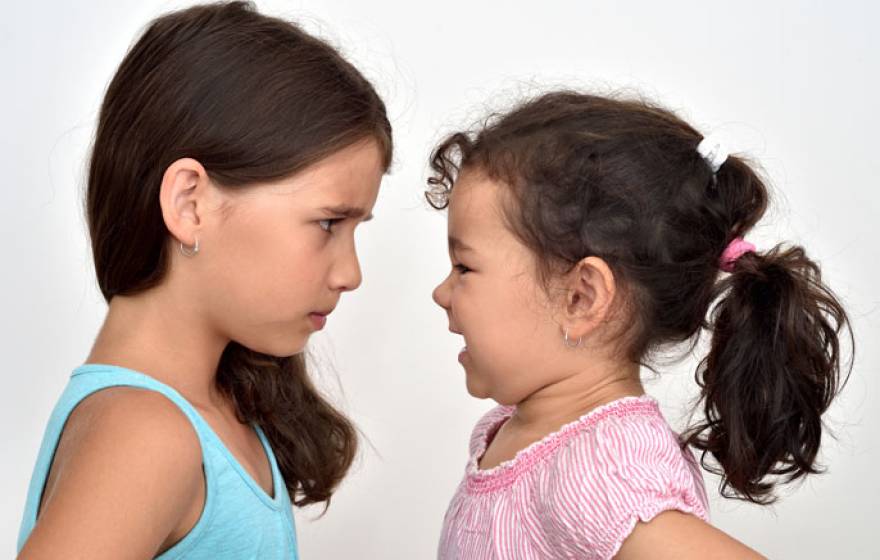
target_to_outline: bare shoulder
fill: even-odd
[[[648,523],[638,522],[616,555],[614,560],[666,559],[737,560],[764,559],[762,555],[696,516],[676,510],[668,510],[659,514]]]
[[[21,558],[151,558],[192,505],[201,484],[201,448],[195,430],[184,413],[164,395],[153,391],[130,387],[113,387],[96,392],[83,400],[70,415],[53,459],[51,485],[47,485],[36,525],[21,553]]]

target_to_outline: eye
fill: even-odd
[[[342,221],[342,219],[325,219],[318,222],[321,228],[328,232],[332,232],[332,226],[338,222]]]
[[[452,267],[460,274],[465,274],[471,271],[468,267],[462,264],[457,264]]]

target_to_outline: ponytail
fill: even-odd
[[[721,494],[761,504],[773,503],[776,499],[773,493],[774,482],[765,479],[770,475],[779,475],[785,484],[808,474],[823,472],[816,462],[823,429],[821,417],[841,388],[839,335],[848,318],[842,306],[821,280],[819,266],[807,257],[802,248],[777,246],[765,254],[746,253],[737,261],[731,274],[717,283],[716,296],[722,297],[711,313],[712,348],[699,365],[696,376],[701,389],[705,420],[690,429],[684,436],[685,442],[702,451],[701,463],[708,470],[722,476]],[[721,469],[706,465],[706,454],[714,457]]]

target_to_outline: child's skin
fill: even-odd
[[[504,188],[474,171],[464,170],[450,196],[448,223],[452,272],[434,291],[434,300],[449,313],[450,330],[463,335],[468,349],[459,356],[465,371],[468,391],[477,398],[490,398],[504,405],[518,404],[516,412],[492,441],[479,466],[485,469],[512,458],[519,449],[583,415],[588,410],[623,396],[643,394],[638,366],[613,357],[613,345],[603,339],[619,323],[611,307],[616,288],[611,270],[601,258],[586,257],[568,276],[551,281],[552,300],[539,283],[532,253],[505,226],[498,204]],[[562,341],[567,329],[571,345],[582,337],[581,347],[569,350]]]
[[[503,405],[517,405],[516,412],[501,427],[478,464],[481,469],[489,469],[515,457],[517,452],[598,406],[624,396],[643,394],[638,365],[621,358],[620,339],[613,338],[628,321],[625,307],[617,303],[615,278],[605,260],[590,255],[582,260],[565,275],[551,278],[546,291],[537,273],[533,254],[508,228],[500,210],[506,188],[474,169],[463,169],[449,197],[448,218],[449,248],[453,271],[434,291],[434,301],[447,311],[450,331],[463,335],[467,349],[460,354],[469,393],[478,398],[490,398]],[[618,553],[618,559],[763,558],[757,553],[697,517],[677,511],[665,511],[646,524],[639,522]],[[567,331],[569,343],[574,349],[563,342]]]
[[[187,157],[173,162],[164,173],[160,197],[172,262],[168,276],[159,286],[133,297],[115,296],[86,363],[124,364],[177,389],[205,419],[249,473],[269,495],[274,495],[269,463],[256,433],[237,420],[233,403],[219,394],[213,381],[222,351],[232,339],[257,351],[279,356],[299,353],[323,322],[310,314],[331,312],[343,294],[360,286],[361,273],[354,243],[355,226],[371,217],[384,171],[378,143],[366,140],[340,150],[289,178],[235,192],[216,187],[198,162]],[[195,525],[203,509],[205,489],[199,440],[185,414],[161,394],[118,386],[95,393],[77,406],[67,421],[48,476],[36,526],[19,558],[147,558],[167,550]],[[189,259],[177,250],[178,239],[191,248],[198,236],[201,247],[197,257]],[[93,535],[113,533],[96,541]]]

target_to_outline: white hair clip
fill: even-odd
[[[711,168],[713,173],[717,172],[723,163],[727,160],[729,153],[718,139],[710,135],[703,138],[699,144],[697,150]]]

